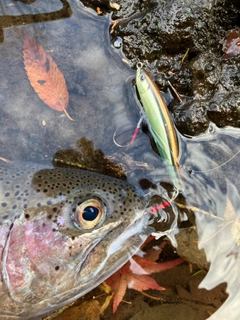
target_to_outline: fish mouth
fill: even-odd
[[[148,226],[149,215],[142,215],[141,218],[137,218],[114,239],[111,235],[115,229],[124,223],[123,219],[111,223],[106,226],[104,226],[96,231],[101,234],[101,229],[103,229],[102,235],[97,239],[95,239],[94,243],[88,249],[86,253],[86,258],[78,266],[78,275],[84,278],[86,283],[94,279],[106,268],[108,275],[112,268],[113,269],[112,274],[116,268],[116,261],[118,265],[123,258],[123,264],[130,259],[132,255],[136,252],[147,237],[147,229],[151,229],[151,233],[154,229]],[[98,266],[88,277],[85,275],[85,271],[88,272],[89,265],[95,264],[95,267],[97,262],[98,262]],[[95,261],[97,256],[101,257],[101,261]],[[101,241],[104,241],[104,244],[102,245]],[[112,259],[113,256],[116,259]],[[112,260],[114,262],[108,262]]]
[[[78,278],[84,278],[84,282],[78,281],[78,284],[74,287],[69,288],[69,290],[55,296],[55,302],[59,308],[81,297],[96,287],[124,265],[139,249],[146,239],[155,229],[148,225],[149,215],[143,215],[142,217],[137,219],[129,226],[109,245],[107,249],[100,246],[102,238],[107,238],[109,242],[111,239],[111,230],[105,230],[105,235],[96,240],[94,244],[88,249],[88,256],[82,263],[78,265]],[[105,254],[104,259],[101,255],[102,260],[97,267],[88,278],[83,275],[88,273],[90,268],[89,264],[94,262],[94,255],[98,249],[102,250],[101,253]],[[123,221],[115,222],[114,229],[115,229],[124,222]],[[56,309],[56,305],[52,301],[51,305],[52,309]],[[49,303],[46,298],[44,303],[48,303],[49,308]]]

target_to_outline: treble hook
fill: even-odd
[[[129,143],[125,145],[121,145],[116,142],[116,135],[118,130],[117,128],[113,135],[113,141],[115,145],[121,148],[130,146],[135,140],[137,136],[139,130],[142,122],[144,118],[144,116],[141,116],[140,120],[139,121],[132,137],[130,142]]]

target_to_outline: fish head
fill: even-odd
[[[56,169],[41,169],[36,172],[28,169],[16,169],[15,173],[7,177],[8,186],[1,203],[5,203],[5,217],[1,220],[0,235],[0,253],[2,257],[2,291],[9,296],[4,309],[11,308],[7,312],[17,313],[28,319],[30,306],[35,317],[48,313],[68,303],[91,290],[122,266],[137,250],[147,237],[153,230],[148,224],[148,215],[145,214],[146,200],[137,193],[134,187],[124,181],[91,172],[74,169],[54,168]],[[18,185],[21,189],[19,193],[14,190]],[[16,209],[7,211],[9,206]]]

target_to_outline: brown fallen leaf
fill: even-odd
[[[23,56],[25,68],[27,75],[31,85],[41,100],[42,100],[51,108],[58,111],[63,111],[70,120],[74,121],[69,115],[66,110],[69,100],[69,96],[65,80],[63,75],[54,61],[51,56],[47,54],[41,45],[29,35],[25,29],[23,29],[24,35],[23,52]]]
[[[222,59],[223,60],[227,60],[232,57],[236,55],[240,54],[240,34],[239,30],[233,29],[234,30],[230,30],[226,36],[225,39],[223,43],[223,47],[222,49],[225,54]]]
[[[97,6],[96,11],[98,15],[102,14],[102,12],[99,6],[98,8]]]
[[[117,310],[118,306],[123,299],[125,293],[127,288],[131,288],[141,292],[144,290],[152,289],[159,290],[165,290],[165,288],[161,287],[155,280],[147,275],[150,274],[155,273],[171,269],[177,265],[183,262],[184,260],[180,258],[170,261],[158,263],[154,261],[151,261],[141,257],[134,255],[123,267],[105,281],[112,289],[114,293],[113,300],[113,313]],[[159,246],[158,251],[158,257],[162,250],[162,246]],[[152,259],[154,255],[152,253],[149,255],[149,259]]]

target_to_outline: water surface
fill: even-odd
[[[94,11],[85,8],[76,0],[69,1],[36,1],[29,5],[13,1],[5,1],[1,5],[0,21],[3,28],[0,46],[0,70],[2,75],[0,84],[1,128],[0,142],[1,152],[0,156],[12,160],[30,161],[50,164],[56,152],[66,149],[76,149],[76,144],[82,136],[93,142],[96,149],[100,148],[106,155],[118,154],[117,160],[121,163],[124,152],[133,160],[147,164],[149,168],[145,169],[141,168],[130,170],[127,175],[129,181],[138,186],[143,178],[157,185],[161,197],[165,199],[171,196],[172,187],[167,170],[160,158],[153,150],[147,135],[140,132],[134,144],[126,148],[118,148],[113,142],[112,137],[117,128],[117,140],[123,144],[129,141],[139,118],[139,106],[132,81],[136,73],[129,65],[122,61],[123,56],[120,49],[115,49],[111,46],[109,34],[110,18],[98,16]],[[238,220],[240,203],[239,198],[239,165],[240,135],[239,130],[229,128],[219,129],[210,124],[209,131],[193,139],[179,136],[181,154],[180,161],[184,190],[175,201],[184,204],[184,209],[173,203],[173,218],[166,215],[173,223],[168,232],[159,228],[163,235],[168,234],[174,242],[174,236],[178,231],[177,220],[187,214],[189,208],[193,210],[198,231],[200,248],[204,248],[208,259],[211,263],[210,271],[201,286],[210,289],[223,282],[227,282],[229,297],[227,301],[211,319],[238,319],[240,315],[238,304],[240,292],[239,273],[239,236]],[[50,54],[64,75],[70,96],[68,111],[75,122],[71,122],[64,114],[51,109],[40,100],[29,83],[24,67],[22,55],[23,37],[23,27]]]

